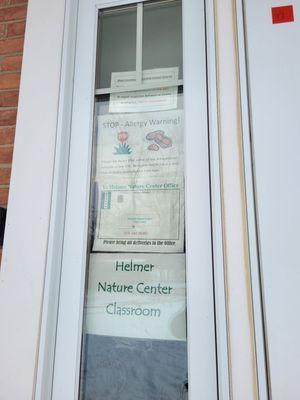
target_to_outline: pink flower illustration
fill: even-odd
[[[129,136],[128,132],[122,131],[121,131],[117,134],[117,138],[120,143],[119,143],[117,148],[115,145],[115,152],[112,154],[119,155],[128,155],[132,153],[132,150],[128,143],[126,143],[127,140]]]
[[[124,131],[122,131],[118,133],[118,139],[122,144],[127,141],[128,137],[128,133]]]

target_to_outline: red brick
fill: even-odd
[[[6,110],[0,109],[0,126],[6,127],[7,126],[11,126],[16,124],[16,120],[17,110],[15,109]]]
[[[20,55],[16,55],[18,56],[9,56],[2,58],[2,60],[0,62],[0,71],[3,72],[21,71],[22,60],[22,56]]]
[[[13,148],[13,146],[9,146],[11,147],[0,147],[0,164],[11,164],[12,160]]]
[[[7,26],[7,37],[20,36],[24,36],[25,30],[25,21],[20,21],[22,22],[17,22],[9,23]]]
[[[6,37],[7,31],[7,24],[3,23],[1,23],[0,26],[0,39],[2,39]]]
[[[27,9],[27,5],[20,5],[22,6],[18,6],[5,8],[0,9],[0,21],[9,21],[26,19]]]
[[[7,89],[18,89],[20,84],[20,74],[3,74],[1,75],[0,76],[0,90]]]
[[[17,52],[21,52],[23,51],[24,39],[22,38],[18,38],[14,39],[8,39],[0,41],[0,54],[8,54]]]
[[[0,168],[0,185],[9,185],[11,172],[11,168]]]
[[[28,2],[28,0],[10,0],[10,5],[23,4],[27,4]]]
[[[0,7],[2,7],[8,5],[8,1],[10,0],[0,0]]]
[[[0,107],[16,107],[18,104],[18,96],[19,92],[17,90],[13,91],[1,92],[0,90]]]
[[[14,142],[15,131],[15,127],[13,126],[11,127],[1,127],[0,130],[0,145],[6,145],[13,144]]]
[[[0,188],[0,205],[2,206],[6,206],[8,201],[8,195],[9,189],[7,188]]]

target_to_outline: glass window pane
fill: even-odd
[[[135,70],[136,62],[136,6],[131,6],[129,7],[113,8],[102,11],[99,15],[99,35],[101,39],[101,45],[97,54],[97,65],[96,88],[107,88],[111,86],[111,72],[131,71]]]
[[[182,79],[183,74],[182,65],[182,24],[181,1],[176,0],[174,1],[168,1],[161,3],[153,2],[145,3],[144,7],[143,26],[143,70],[148,69],[172,67],[179,67],[179,72],[178,79]]]
[[[80,384],[80,400],[158,400],[172,400],[187,399],[188,388],[185,263],[185,220],[183,128],[183,87],[160,88],[159,84],[183,62],[180,58],[176,63],[158,64],[147,71],[145,78],[157,83],[157,87],[151,90],[127,91],[95,96],[95,125],[93,143],[89,238]],[[132,81],[132,72],[121,68],[118,61],[107,67],[106,81],[126,86],[126,80]],[[101,35],[98,44],[100,55],[103,47],[107,46],[105,36]],[[160,1],[155,8],[157,12],[160,6],[167,19],[165,4]],[[107,86],[101,80],[101,87]]]

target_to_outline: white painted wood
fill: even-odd
[[[201,396],[208,400],[217,400],[214,315],[212,268],[212,252],[210,214],[207,109],[206,84],[204,2],[195,0],[183,0],[183,7],[185,98],[185,124],[187,160],[186,170],[187,176],[187,262],[189,370],[189,399],[196,400]],[[53,387],[53,400],[67,400],[76,399],[78,395],[79,372],[85,271],[88,221],[90,162],[93,113],[94,75],[97,15],[96,8],[129,3],[129,1],[111,2],[86,0],[80,2],[77,44],[77,55],[75,71],[71,146],[63,258],[56,354]]]
[[[256,355],[254,332],[251,279],[249,262],[248,231],[246,213],[245,191],[242,138],[242,133],[239,84],[235,10],[235,2],[231,0],[216,1],[216,11],[218,86],[219,139],[221,168],[221,188],[225,278],[228,333],[228,350],[230,366],[229,370],[230,382],[230,397],[235,400],[251,400],[258,399]]]
[[[65,0],[52,0],[50,6],[47,0],[29,0],[28,10],[17,123],[5,238],[0,278],[0,312],[1,318],[0,341],[0,399],[33,399],[36,373],[44,280],[47,252],[56,134],[64,18]]]
[[[299,155],[300,139],[299,105],[300,101],[300,79],[299,75],[300,63],[299,45],[300,39],[299,21],[300,15],[300,0],[291,2],[275,0],[244,0],[247,42],[248,80],[249,86],[251,133],[255,179],[256,211],[261,274],[263,279],[263,289],[271,387],[273,400],[298,399],[300,391],[299,368],[300,348],[300,321],[299,317],[300,301],[299,293],[300,281],[299,240],[300,210],[300,188],[299,183],[300,159]],[[291,4],[294,6],[295,22],[272,25],[271,7]]]

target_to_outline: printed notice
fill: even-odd
[[[88,287],[88,295],[86,309],[86,331],[90,334],[136,338],[176,340],[186,340],[186,315],[185,292],[185,256],[181,254],[160,255],[156,254],[133,254],[91,254],[90,259],[90,265]]]
[[[98,117],[99,142],[97,150],[97,156],[96,179],[100,181],[107,177],[110,179],[114,177],[125,179],[131,179],[133,184],[138,177],[165,177],[182,175],[183,167],[183,139],[182,135],[183,123],[183,114],[182,110],[172,110],[174,111],[152,113],[134,114],[106,115]]]
[[[100,205],[97,218],[97,224],[93,251],[121,251],[182,252],[184,239],[184,204],[183,183],[182,179],[175,178],[167,180],[159,179],[143,181],[138,181],[134,183],[111,183],[103,185],[99,199]]]
[[[182,110],[175,110],[166,112],[108,116],[100,116],[98,120],[99,140],[97,152],[96,180],[98,188],[97,220],[94,238],[93,251],[160,252],[182,252],[184,248],[184,192],[183,167]]]
[[[177,108],[177,95],[178,89],[177,85],[178,75],[178,67],[167,68],[144,70],[142,74],[142,84],[159,86],[160,84],[164,84],[174,82],[174,86],[168,87],[160,87],[152,89],[129,92],[113,93],[110,96],[109,109],[109,113],[129,112],[140,112],[166,110]],[[111,74],[111,88],[121,88],[136,85],[136,75],[135,71],[127,72],[116,72]]]

